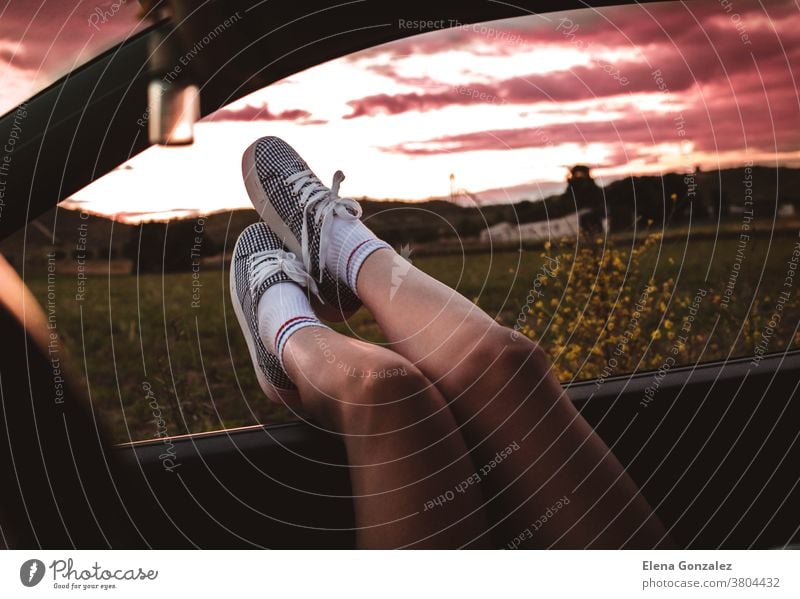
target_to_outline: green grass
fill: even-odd
[[[143,384],[149,383],[171,435],[285,420],[291,417],[284,408],[266,401],[259,388],[235,316],[230,308],[226,274],[219,270],[201,271],[199,296],[193,297],[192,274],[88,276],[84,302],[75,301],[76,277],[61,263],[55,281],[57,329],[67,351],[70,368],[97,409],[103,414],[115,441],[152,438],[158,429]],[[514,324],[544,260],[539,250],[488,254],[412,257],[415,265],[454,288],[506,325]],[[675,279],[673,295],[687,296],[703,285],[718,291],[724,288],[736,251],[736,239],[721,240],[715,247],[711,239],[694,240],[687,251],[682,241],[673,239],[648,252],[640,267],[643,280],[652,273],[656,282],[671,277]],[[768,306],[778,292],[795,239],[784,235],[770,243],[763,237],[751,243],[737,283],[736,302],[728,317],[741,325],[751,299]],[[703,355],[703,360],[725,357],[733,346],[735,355],[752,354],[753,342],[734,341],[738,324],[720,333],[716,351]],[[771,351],[779,351],[791,343],[800,312],[795,301],[784,314],[782,333],[771,342]],[[350,322],[356,334],[369,341],[384,340],[373,318],[363,309]],[[26,280],[34,293],[44,303],[48,290],[44,273]],[[563,278],[596,275],[591,272],[575,273],[566,269],[558,275]],[[629,281],[632,290],[643,281]]]

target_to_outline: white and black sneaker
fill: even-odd
[[[297,388],[286,373],[279,358],[283,343],[276,339],[277,353],[273,353],[264,345],[259,334],[258,307],[259,300],[269,288],[276,284],[293,283],[314,289],[315,285],[296,256],[285,251],[280,240],[265,223],[261,222],[249,226],[241,234],[236,242],[230,268],[230,291],[234,310],[244,335],[260,386],[266,395],[273,401],[294,404],[298,401]],[[317,318],[297,317],[282,328],[281,335],[288,334],[305,326],[320,326]]]
[[[289,250],[302,257],[304,266],[318,285],[317,297],[325,304],[317,310],[328,320],[342,320],[347,318],[362,305],[354,290],[354,286],[338,278],[326,267],[325,260],[328,254],[334,219],[358,220],[362,213],[360,205],[353,198],[343,198],[338,195],[339,186],[344,177],[341,171],[336,171],[331,189],[322,184],[306,163],[290,145],[278,137],[264,137],[253,143],[244,153],[242,166],[245,184],[250,198],[261,217],[280,238]],[[369,240],[370,247],[359,249],[360,254],[388,245],[376,238]]]

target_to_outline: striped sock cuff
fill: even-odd
[[[392,249],[390,245],[384,241],[374,237],[363,241],[352,250],[347,260],[345,274],[346,272],[345,280],[346,284],[357,294],[357,290],[356,286],[359,272],[365,260],[373,253],[378,250],[383,248]]]
[[[283,323],[275,335],[275,354],[285,372],[286,369],[283,363],[283,351],[286,343],[291,335],[305,327],[314,326],[328,328],[317,319],[305,316],[298,316]]]

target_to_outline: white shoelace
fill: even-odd
[[[253,296],[264,281],[270,277],[282,271],[293,281],[304,287],[308,287],[313,293],[317,293],[316,281],[310,276],[300,260],[297,260],[296,254],[277,249],[254,252],[250,257],[250,289]]]
[[[362,210],[359,204],[351,198],[343,198],[338,195],[340,183],[346,178],[341,170],[334,174],[332,185],[329,190],[310,170],[304,170],[292,175],[285,180],[287,185],[293,185],[293,194],[300,195],[299,202],[303,210],[303,220],[301,244],[304,266],[311,273],[311,259],[309,247],[308,212],[313,206],[318,205],[314,218],[315,222],[320,228],[319,269],[319,282],[323,281],[323,272],[329,244],[331,229],[335,216],[350,220],[358,220],[361,216]]]

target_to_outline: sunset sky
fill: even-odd
[[[800,165],[800,10],[795,2],[726,2],[661,3],[533,16],[423,34],[320,65],[244,98],[195,126],[196,144],[187,148],[151,148],[77,194],[71,200],[90,210],[133,220],[194,211],[208,211],[249,205],[240,172],[241,151],[260,135],[279,135],[296,147],[326,184],[337,168],[348,174],[341,193],[357,197],[421,199],[449,194],[449,175],[454,172],[457,184],[490,202],[538,198],[562,190],[568,164],[591,164],[597,178],[606,181],[632,173],[655,173],[739,165],[748,159],[764,165]],[[34,8],[7,5],[0,18],[0,108],[7,110],[61,73],[137,27],[131,10],[120,12],[96,30],[87,21],[96,4],[83,4],[67,18],[74,5],[48,0],[55,15],[36,15]]]

